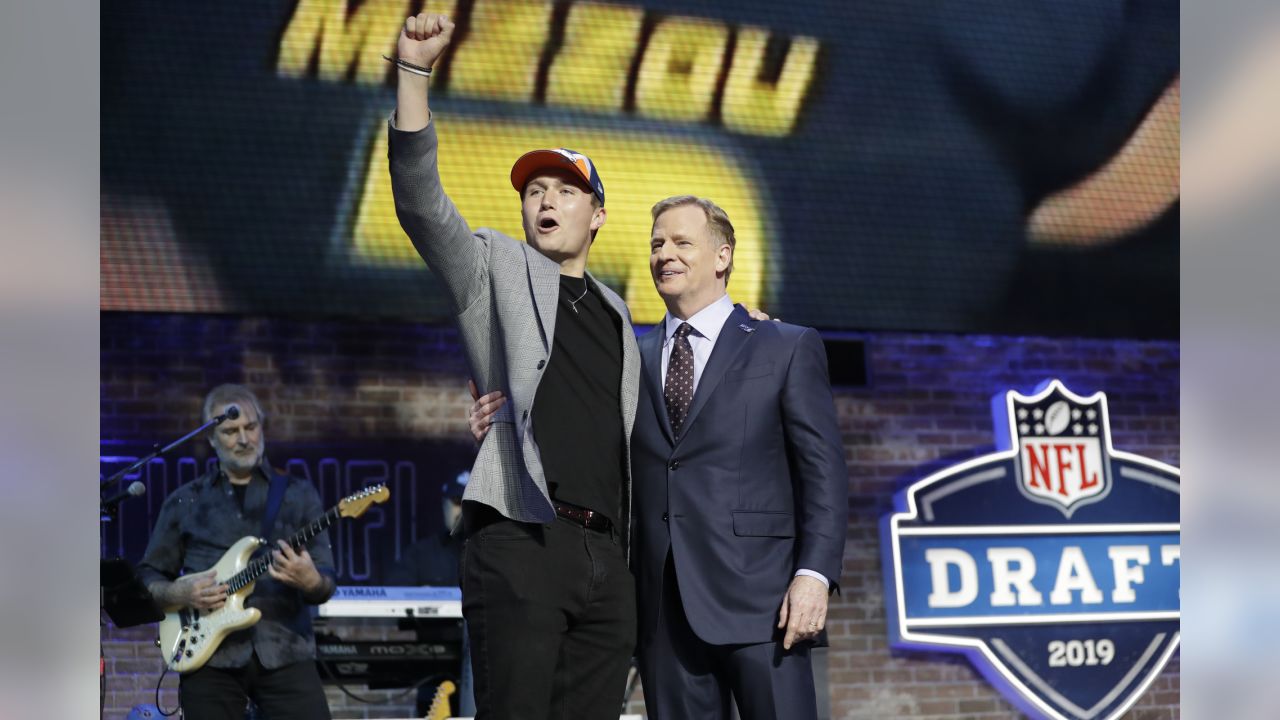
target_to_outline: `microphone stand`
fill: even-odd
[[[131,564],[122,558],[105,559],[105,545],[100,550],[100,627],[105,625],[101,618],[104,611],[119,628],[159,621],[165,615],[138,578]],[[239,408],[230,405],[227,412],[214,418],[187,434],[163,447],[156,445],[153,451],[100,483],[100,493],[107,487],[142,467],[157,457],[174,449],[201,433],[229,418],[239,418]],[[120,503],[133,495],[126,492],[102,501],[100,508],[100,522],[108,522],[113,519]],[[106,684],[105,675],[105,648],[100,629],[100,715],[105,705]]]
[[[151,461],[175,448],[208,429],[221,424],[225,420],[233,420],[239,418],[239,407],[233,405],[226,408],[227,412],[220,415],[163,447],[157,442],[150,454],[135,461],[131,465],[99,483],[99,490],[100,494],[107,487]],[[125,495],[119,495],[108,501],[102,501],[101,510],[101,521],[109,521],[115,514],[115,510],[121,502],[133,496]]]
[[[156,444],[152,453],[139,459],[127,467],[104,480],[100,484],[100,489],[118,481],[125,476],[135,471],[160,455],[167,453],[208,429],[219,424],[228,418],[235,419],[239,416],[238,408],[232,406],[227,413],[215,417],[189,433],[163,447]],[[234,413],[229,411],[235,409]]]

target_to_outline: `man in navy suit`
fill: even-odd
[[[641,338],[642,388],[631,450],[634,490],[635,565],[639,603],[639,659],[650,719],[728,717],[731,694],[743,719],[817,717],[809,648],[824,630],[828,597],[840,575],[847,522],[847,472],[829,384],[824,348],[816,330],[787,324],[755,321],[726,294],[734,250],[733,227],[724,211],[708,200],[680,195],[654,205],[650,265],[655,285],[668,310],[663,322]]]
[[[680,195],[654,205],[650,263],[655,286],[669,310],[662,323],[640,339],[641,390],[630,450],[633,485],[633,568],[637,575],[639,658],[648,716],[653,720],[729,717],[731,695],[743,720],[817,717],[809,650],[825,627],[827,600],[840,575],[847,522],[847,473],[833,405],[823,345],[815,330],[777,322],[758,322],[730,300],[727,291],[735,243],[733,227],[724,211],[706,199]],[[481,438],[502,396],[495,392],[476,401],[471,416],[472,432]]]

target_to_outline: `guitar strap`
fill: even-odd
[[[270,534],[280,511],[289,480],[288,475],[277,473],[272,473],[265,510],[263,516],[260,537],[266,540],[270,540]]]

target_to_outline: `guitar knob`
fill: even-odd
[[[190,658],[194,655],[192,651],[188,649],[185,653],[186,657]]]

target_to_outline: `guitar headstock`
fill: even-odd
[[[363,514],[371,505],[384,502],[389,499],[390,495],[389,489],[384,485],[380,484],[365,489],[339,501],[338,506],[340,517],[355,518]]]

